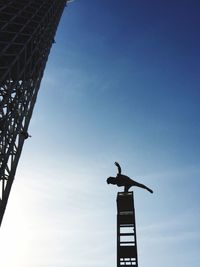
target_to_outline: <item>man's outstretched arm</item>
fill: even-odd
[[[118,174],[121,174],[121,168],[118,162],[115,162],[116,167],[117,165],[118,170]]]

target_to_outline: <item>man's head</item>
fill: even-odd
[[[111,184],[115,185],[116,183],[116,178],[114,177],[111,177],[107,178],[107,184]]]

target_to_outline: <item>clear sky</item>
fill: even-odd
[[[119,188],[106,184],[106,177],[115,175],[117,170],[113,161],[120,161],[123,173],[155,190],[153,195],[141,189],[134,188],[138,242],[139,267],[199,267],[200,263],[200,204],[200,177],[200,107],[199,103],[200,95],[200,2],[195,0],[75,0],[65,10],[56,35],[56,44],[53,45],[29,129],[32,138],[26,140],[0,232],[0,244],[1,266],[9,267],[116,267],[116,196]]]

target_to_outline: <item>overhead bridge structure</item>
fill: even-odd
[[[0,224],[1,224],[6,207],[18,163],[25,139],[29,137],[28,128],[37,96],[43,74],[48,57],[60,19],[67,1],[63,0],[8,0],[0,2]]]

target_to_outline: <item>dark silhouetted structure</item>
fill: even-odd
[[[119,187],[124,186],[124,192],[129,192],[127,191],[131,188],[129,187],[136,186],[147,190],[151,193],[153,193],[153,191],[151,189],[144,185],[133,180],[129,177],[121,174],[121,168],[119,164],[120,163],[115,162],[115,164],[118,168],[118,173],[116,177],[110,177],[107,179],[107,183],[110,184],[117,185]]]
[[[136,230],[135,212],[134,203],[134,197],[133,192],[127,192],[131,186],[136,186],[147,190],[152,193],[154,192],[149,188],[142,184],[136,182],[126,176],[121,174],[121,168],[118,162],[114,162],[118,169],[118,173],[116,177],[110,177],[107,179],[107,183],[119,186],[124,186],[124,192],[118,192],[117,199],[117,267],[121,267],[126,265],[130,265],[138,267],[137,245]]]
[[[1,224],[7,203],[9,195],[24,142],[29,136],[27,129],[31,118],[44,70],[59,21],[67,1],[65,0],[6,0],[0,2],[0,224]]]
[[[136,267],[138,267],[137,245],[136,232],[135,214],[134,203],[133,192],[118,192],[117,199],[117,267],[120,267],[126,265],[132,265]]]

